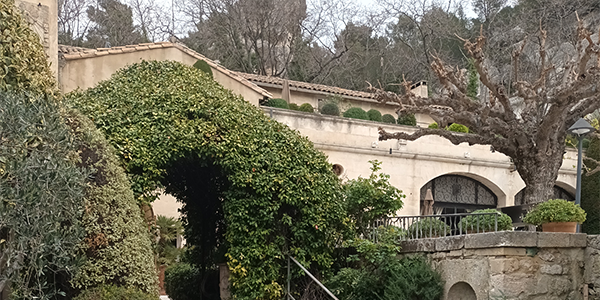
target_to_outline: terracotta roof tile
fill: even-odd
[[[375,100],[375,95],[371,93],[361,91],[357,91],[330,86],[319,84],[309,83],[297,81],[289,80],[288,81],[290,88],[295,88],[318,92],[348,96]],[[283,79],[276,77],[244,73],[237,73],[241,76],[249,80],[258,84],[259,86],[263,83],[275,85],[283,85]]]

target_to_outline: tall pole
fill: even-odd
[[[580,206],[581,202],[581,184],[582,162],[582,146],[583,138],[580,134],[578,137],[578,153],[577,170],[577,174],[576,191],[575,204]],[[578,223],[577,228],[577,233],[581,232],[580,231],[580,226]]]

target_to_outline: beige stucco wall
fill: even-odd
[[[107,79],[118,70],[124,67],[144,60],[148,61],[157,60],[161,61],[166,60],[177,61],[189,65],[193,65],[198,59],[174,47],[134,51],[127,53],[109,54],[110,50],[103,55],[79,59],[72,59],[64,60],[59,73],[59,80],[61,89],[65,94],[78,88],[84,90],[94,86],[99,82]],[[258,106],[258,101],[264,96],[217,69],[211,67],[214,79],[226,88],[231,90],[253,104]]]
[[[273,115],[274,119],[295,129],[313,141],[316,147],[328,156],[330,162],[344,166],[344,176],[349,179],[368,176],[370,173],[368,160],[376,159],[382,162],[382,172],[389,174],[391,183],[403,191],[406,195],[404,208],[399,213],[403,215],[418,215],[420,211],[420,188],[435,177],[447,174],[458,174],[473,178],[484,184],[498,196],[498,207],[514,205],[514,197],[525,185],[513,167],[508,157],[498,152],[492,153],[489,146],[482,145],[470,146],[466,144],[454,145],[441,137],[427,136],[414,141],[378,141],[378,127],[382,127],[389,132],[401,131],[414,132],[416,127],[397,125],[389,125],[381,123],[297,112],[288,110],[268,108],[264,107],[265,112]],[[576,180],[575,171],[572,167],[576,162],[576,153],[568,150],[563,163],[557,184],[573,193]]]
[[[19,8],[32,29],[35,32],[40,36],[40,40],[48,57],[53,74],[57,77],[58,69],[58,28],[57,21],[58,13],[57,0],[40,0],[36,1],[28,0],[15,0],[15,6]]]

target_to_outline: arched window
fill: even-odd
[[[421,206],[422,208],[427,189],[431,189],[434,200],[434,214],[462,213],[469,212],[480,209],[493,208],[497,208],[497,196],[487,187],[478,181],[468,177],[459,175],[442,175],[431,180],[421,188],[420,193]]]
[[[568,192],[564,189],[560,187],[555,185],[553,189],[553,199],[564,199],[570,201],[575,201],[574,195]],[[515,204],[513,205],[522,205],[524,201],[524,188],[515,195]]]

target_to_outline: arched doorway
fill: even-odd
[[[447,299],[450,300],[477,300],[477,297],[475,292],[472,287],[468,283],[464,282],[457,282],[449,290]]]
[[[451,174],[453,175],[443,175],[435,178],[424,185],[420,191],[421,211],[423,211],[425,195],[428,189],[431,189],[434,201],[434,214],[444,214],[465,213],[480,209],[493,208],[497,207],[498,198],[487,186],[476,180],[465,176]]]
[[[555,185],[553,189],[553,194],[552,198],[555,199],[564,199],[568,201],[575,201],[575,196],[563,188],[559,186]],[[524,189],[521,189],[515,196],[514,206],[519,205],[523,205],[524,198]]]

